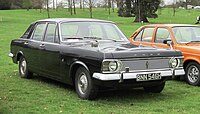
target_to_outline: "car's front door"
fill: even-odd
[[[41,51],[40,53],[41,65],[44,75],[47,75],[53,78],[61,79],[62,78],[60,74],[60,65],[61,61],[60,54],[60,46],[59,41],[58,28],[56,23],[48,23],[47,25],[46,32],[44,38],[44,39],[40,44]]]
[[[160,27],[156,29],[156,33],[154,38],[153,41],[154,39],[154,44],[151,46],[158,47],[165,48],[169,48],[171,47],[166,44],[168,41],[172,41],[172,40],[169,30],[166,28],[160,28]]]

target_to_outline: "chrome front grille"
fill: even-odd
[[[169,68],[169,62],[170,58],[153,58],[149,59],[149,58],[144,59],[140,59],[136,58],[138,59],[123,59],[121,60],[123,64],[121,71],[125,71],[125,68],[128,67],[129,67],[130,72],[131,71],[142,70],[157,69],[162,69]]]

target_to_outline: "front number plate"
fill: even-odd
[[[156,80],[160,80],[161,78],[161,73],[151,73],[149,74],[137,74],[136,77],[136,81],[145,81]]]

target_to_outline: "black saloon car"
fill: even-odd
[[[14,63],[19,63],[19,73],[22,78],[30,78],[34,73],[69,84],[74,85],[78,96],[83,99],[91,99],[95,98],[100,87],[112,87],[116,88],[121,87],[142,87],[149,92],[159,93],[163,90],[166,80],[174,75],[184,75],[183,64],[183,57],[180,51],[176,51],[168,49],[159,49],[148,47],[137,46],[130,43],[125,36],[113,22],[93,19],[83,19],[73,18],[65,19],[59,18],[57,19],[50,19],[40,20],[32,23],[25,33],[18,39],[12,40],[11,45],[11,51],[9,55],[13,60]]]

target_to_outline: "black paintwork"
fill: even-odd
[[[36,41],[31,39],[31,35],[34,30],[35,24],[39,22],[52,22],[60,24],[60,23],[65,22],[77,21],[82,22],[88,21],[112,23],[114,22],[98,20],[90,19],[48,19],[46,20],[41,20],[36,22],[32,24],[22,37],[18,39],[12,40],[11,45],[11,51],[14,55],[13,60],[16,64],[18,60],[19,62],[19,58],[22,54],[26,58],[28,65],[29,70],[35,73],[69,84],[73,84],[73,78],[75,73],[78,66],[81,65],[88,69],[91,75],[95,72],[101,72],[101,64],[104,59],[113,59],[138,58],[161,57],[165,57],[180,56],[182,55],[180,51],[169,50],[163,49],[159,49],[148,47],[139,47],[135,45],[131,44],[128,40],[121,41],[101,40],[97,41],[98,47],[93,46],[94,40],[84,40],[77,42],[66,42],[50,43],[42,41]]]

